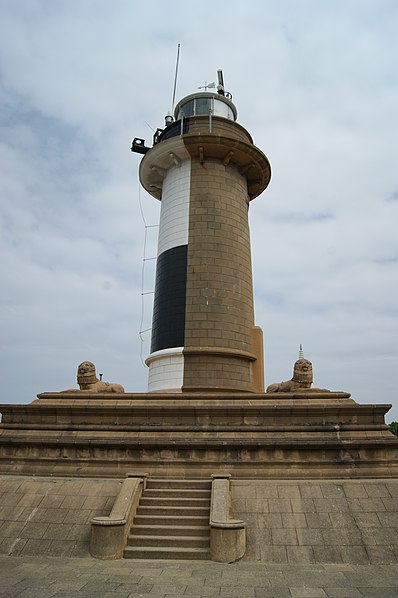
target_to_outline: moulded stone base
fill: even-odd
[[[346,393],[285,393],[281,395],[234,393],[174,393],[156,394],[142,393],[118,395],[78,393],[42,393],[30,405],[1,405],[2,423],[0,427],[0,473],[17,473],[116,477],[136,469],[163,476],[207,476],[221,467],[236,476],[251,478],[301,477],[309,475],[314,478],[398,476],[398,439],[389,432],[383,418],[391,405],[359,405]]]

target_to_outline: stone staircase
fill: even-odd
[[[209,519],[210,515],[211,482],[206,480],[171,479],[148,479],[146,488],[140,501],[124,553],[124,558],[143,559],[209,559],[210,539]]]

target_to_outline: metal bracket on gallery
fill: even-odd
[[[131,151],[137,153],[144,154],[152,148],[145,146],[145,140],[140,138],[135,137],[132,142]]]

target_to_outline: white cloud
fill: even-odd
[[[258,146],[269,156],[274,174],[269,188],[251,207],[256,319],[265,331],[267,381],[271,382],[289,378],[300,341],[314,364],[316,385],[350,391],[359,402],[392,402],[395,410],[386,419],[398,419],[398,402],[393,389],[397,354],[397,172],[396,168],[398,83],[396,71],[398,7],[388,0],[341,2],[252,1],[250,8],[240,2],[203,3],[194,9],[181,1],[141,3],[123,0],[113,4],[99,0],[56,2],[14,0],[0,7],[0,131],[1,202],[0,206],[2,382],[6,402],[30,402],[38,391],[63,389],[74,385],[76,364],[91,358],[107,380],[123,383],[130,391],[146,389],[146,372],[140,362],[141,278],[144,231],[140,213],[137,178],[139,156],[129,154],[129,143],[134,135],[151,140],[151,129],[163,125],[163,117],[170,108],[177,41],[183,44],[177,96],[189,94],[223,68],[227,88],[233,92],[240,124],[248,128]],[[157,223],[159,205],[140,190],[145,216],[149,224]],[[156,229],[149,229],[147,256],[156,252]],[[148,262],[144,290],[151,290],[154,265]],[[146,296],[145,328],[150,326],[150,296]]]

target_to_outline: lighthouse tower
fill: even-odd
[[[144,154],[140,167],[140,181],[146,191],[161,202],[157,265],[152,327],[151,352],[145,362],[149,367],[148,392],[223,391],[260,392],[264,391],[262,332],[254,323],[252,276],[248,212],[249,203],[267,187],[270,179],[270,165],[265,155],[255,146],[249,133],[236,122],[237,109],[220,83],[216,93],[200,92],[184,97],[175,107],[174,118],[166,116],[166,129],[156,131],[153,148],[147,148],[143,140],[135,138],[132,150]]]

